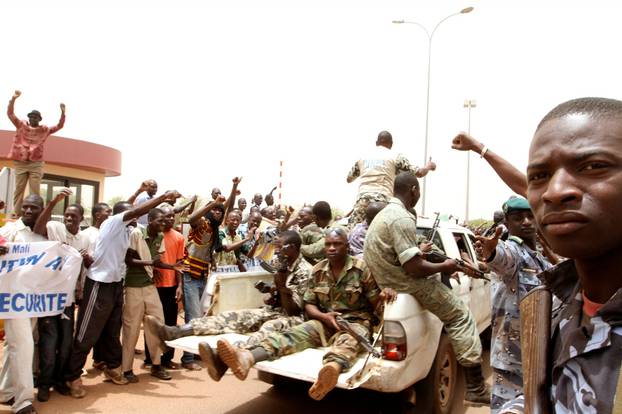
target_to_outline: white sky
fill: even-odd
[[[215,185],[228,193],[233,175],[244,176],[240,189],[249,198],[257,191],[264,193],[278,182],[278,160],[285,160],[284,202],[296,204],[324,199],[347,212],[355,200],[357,184],[346,184],[345,177],[353,162],[372,145],[379,130],[387,129],[394,135],[395,147],[417,164],[423,163],[427,46],[425,32],[413,25],[393,25],[393,19],[415,20],[430,28],[442,18],[467,6],[475,6],[473,13],[452,17],[438,29],[433,44],[429,140],[429,151],[439,168],[428,177],[427,211],[464,216],[466,154],[450,150],[451,137],[468,126],[464,99],[478,100],[472,115],[472,134],[524,170],[529,142],[540,119],[559,102],[582,96],[622,97],[620,46],[622,3],[613,1],[553,1],[445,0],[407,1],[325,0],[127,1],[87,2],[51,1],[0,2],[0,96],[10,97],[14,89],[22,89],[16,112],[23,117],[33,107],[42,111],[45,124],[57,122],[59,101],[67,104],[67,124],[59,135],[100,143],[123,151],[123,175],[106,181],[106,197],[131,194],[143,179],[154,177],[162,190],[175,188],[187,195],[197,193],[206,197]],[[479,157],[472,157],[471,218],[489,217],[511,193]],[[0,129],[13,129],[8,118],[0,116]]]

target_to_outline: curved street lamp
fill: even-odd
[[[462,14],[467,14],[474,10],[474,7],[466,7],[458,12],[449,15],[440,20],[434,27],[431,32],[426,27],[419,23],[414,21],[398,20],[391,21],[395,24],[412,24],[417,26],[424,30],[428,38],[428,53],[427,76],[426,112],[424,149],[423,166],[428,162],[428,138],[429,116],[430,84],[431,55],[432,47],[432,40],[436,31],[441,24],[450,18]],[[425,215],[426,199],[426,177],[423,177],[422,192],[421,191],[422,207],[422,215]]]

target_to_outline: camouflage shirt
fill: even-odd
[[[620,374],[620,366],[622,359],[622,289],[618,290],[591,318],[584,314],[581,286],[573,260],[568,260],[542,273],[541,277],[556,297],[553,303],[551,327],[552,365],[550,396],[554,412],[560,414],[608,414],[612,412],[616,388]],[[517,413],[524,413],[523,396],[505,405],[500,412]]]
[[[381,292],[365,263],[361,260],[348,256],[344,267],[337,279],[333,276],[328,258],[322,261],[313,267],[312,276],[307,290],[304,295],[305,303],[316,305],[323,312],[333,311],[342,313],[343,318],[349,321],[358,323],[365,322],[371,323],[374,309],[372,303]]]
[[[305,260],[300,253],[296,260],[292,265],[288,267],[289,274],[286,280],[286,287],[292,291],[292,296],[294,301],[302,311],[304,308],[304,295],[310,281],[313,266]]]
[[[488,264],[490,268],[497,276],[491,282],[492,308],[492,341],[490,359],[491,367],[504,370],[522,376],[520,344],[520,327],[519,304],[521,299],[531,290],[540,284],[540,279],[536,276],[543,271],[551,267],[550,263],[539,253],[530,249],[521,239],[515,236],[510,236],[507,242],[499,240],[494,257]]]

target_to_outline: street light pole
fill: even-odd
[[[426,27],[419,23],[414,21],[398,20],[393,21],[394,24],[413,24],[424,30],[428,38],[428,53],[427,76],[426,108],[425,131],[423,165],[425,165],[428,161],[428,140],[429,118],[430,85],[431,69],[431,62],[432,40],[435,33],[438,28],[443,22],[452,17],[457,15],[470,13],[475,8],[471,7],[467,7],[456,13],[451,14],[442,19],[436,24],[431,32]],[[422,190],[421,195],[422,215],[425,215],[426,199],[426,177],[423,177]]]
[[[466,224],[469,219],[469,214],[470,192],[470,151],[467,151],[467,161],[466,184],[466,197],[465,218],[464,220]],[[476,107],[476,100],[465,100],[463,107],[468,109],[468,131],[469,136],[471,133],[471,109]]]

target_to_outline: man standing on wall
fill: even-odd
[[[14,209],[15,214],[21,214],[21,207],[27,182],[30,187],[30,193],[39,195],[41,178],[43,174],[43,153],[44,145],[48,137],[63,128],[65,121],[65,105],[60,103],[61,116],[57,125],[50,127],[40,124],[42,117],[38,110],[33,110],[27,115],[28,121],[20,120],[14,113],[15,100],[22,95],[17,89],[8,104],[7,115],[16,128],[16,133],[8,157],[14,161],[15,178]]]

